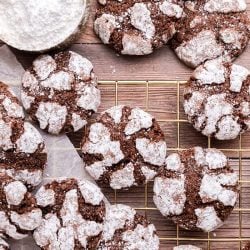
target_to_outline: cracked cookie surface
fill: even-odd
[[[238,196],[238,176],[229,165],[226,156],[220,151],[216,149],[202,149],[200,146],[195,148],[171,154],[166,159],[165,166],[161,168],[158,175],[155,179],[154,184],[154,202],[156,206],[163,215],[170,219],[181,227],[188,230],[197,230],[209,232],[214,230],[221,226],[231,213],[236,203]]]
[[[51,249],[55,250],[70,249],[96,249],[100,239],[103,228],[105,213],[105,205],[103,199],[104,197],[99,188],[94,184],[88,181],[82,181],[74,179],[65,179],[63,180],[56,180],[42,186],[35,195],[37,203],[43,212],[43,217],[41,225],[36,229],[33,235],[38,246],[45,250]]]
[[[154,178],[159,168],[165,161],[167,147],[162,130],[156,120],[149,114],[138,108],[131,108],[127,106],[115,106],[101,114],[92,124],[88,125],[82,141],[82,146],[83,159],[86,164],[86,169],[91,176],[96,180],[109,185],[114,189],[124,189],[132,186],[141,185]]]
[[[184,90],[184,109],[190,122],[196,130],[200,131],[203,135],[214,137],[219,140],[227,140],[234,139],[242,133],[249,129],[250,125],[250,74],[249,70],[239,65],[228,63],[223,63],[220,59],[216,59],[207,62],[203,65],[199,66],[193,73]]]
[[[117,52],[126,55],[144,55],[152,53],[154,49],[161,47],[168,42],[168,40],[172,38],[176,31],[175,25],[177,20],[179,20],[183,12],[183,0],[177,0],[130,0],[126,1],[122,0],[99,0],[100,5],[97,11],[94,26],[95,31],[105,45],[107,44],[114,48]]]
[[[22,79],[22,91],[21,96],[24,107],[32,119],[39,124],[40,128],[52,134],[58,134],[64,132],[75,132],[79,130],[85,125],[92,114],[96,112],[100,104],[100,92],[97,86],[97,81],[93,71],[93,66],[91,62],[75,52],[70,51],[68,52],[61,52],[53,56],[47,55],[43,55],[37,58],[33,63],[32,67],[26,71]]]
[[[159,250],[159,239],[156,233],[155,226],[148,221],[145,217],[140,215],[132,208],[128,206],[120,204],[115,205],[107,206],[106,212],[105,221],[103,229],[102,238],[100,242],[99,250],[115,250],[119,249],[134,250],[143,250],[147,249],[154,250]]]
[[[14,94],[7,85],[0,83],[0,156],[0,172],[4,172],[15,179],[23,182],[27,187],[32,189],[36,186],[39,185],[42,179],[42,174],[47,162],[47,156],[44,141],[39,132],[29,123],[24,121],[24,115],[22,107]]]
[[[178,57],[187,65],[194,68],[208,60],[214,59],[218,57],[222,57],[224,61],[231,61],[235,59],[243,52],[249,41],[250,25],[248,17],[246,13],[246,5],[245,0],[222,0],[218,1],[214,0],[198,0],[194,1],[185,1],[184,13],[177,27],[177,31],[171,43]]]
[[[24,238],[28,236],[28,233],[32,231],[40,225],[42,218],[42,212],[40,208],[38,208],[35,197],[29,192],[26,187],[23,183],[12,178],[5,174],[0,173],[0,196],[1,200],[0,209],[0,230],[4,237],[8,237],[12,239],[19,240]],[[2,245],[4,249],[8,249],[8,244],[4,241],[6,240],[0,236],[0,245]]]

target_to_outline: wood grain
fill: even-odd
[[[145,212],[145,210],[138,210],[142,213],[145,213],[152,222],[155,223],[159,236],[166,239],[161,241],[161,250],[169,250],[178,243],[183,244],[193,244],[206,249],[225,250],[223,249],[232,250],[241,249],[245,240],[250,239],[250,131],[243,136],[241,141],[243,152],[239,153],[240,138],[227,142],[211,141],[211,146],[217,147],[221,149],[225,149],[225,153],[230,157],[230,163],[239,174],[241,181],[241,191],[240,200],[238,206],[243,210],[240,212],[236,209],[222,228],[210,234],[211,241],[208,245],[208,235],[198,232],[189,232],[181,230],[177,236],[176,226],[164,219],[157,210],[152,210]],[[99,80],[187,80],[192,70],[182,64],[168,46],[158,50],[154,54],[143,57],[132,57],[118,56],[110,49],[106,46],[100,43],[100,41],[95,35],[93,31],[93,22],[95,10],[97,5],[95,0],[91,0],[91,14],[85,30],[79,39],[70,49],[71,49],[89,58],[93,63]],[[182,106],[182,86],[180,89],[180,102],[178,106],[177,101],[177,88],[176,84],[170,85],[149,85],[148,94],[148,102],[146,102],[147,85],[135,84],[118,84],[117,102],[120,104],[128,104],[132,106],[139,106],[145,109],[147,104],[149,112],[155,116],[158,120],[171,119],[177,119],[178,114],[177,107],[180,106],[179,114],[181,120],[186,119]],[[181,148],[186,148],[197,145],[207,147],[208,139],[197,132],[186,122],[181,122],[179,129],[180,138],[179,143]],[[119,191],[117,194],[117,202],[125,203],[137,208],[143,208],[145,204],[145,187],[137,187],[127,191]],[[178,148],[178,122],[160,122],[161,125],[166,135],[166,140],[169,148]],[[102,103],[100,111],[115,105],[116,98],[115,84],[106,85],[101,85],[102,97]],[[29,67],[36,55],[20,52],[13,49],[18,59],[25,68]],[[250,44],[246,50],[236,61],[238,63],[250,69]],[[82,130],[77,133],[68,135],[78,149],[83,134]],[[152,183],[149,183],[147,196],[148,200],[148,207],[155,208],[152,199]],[[114,193],[109,187],[102,187],[104,192],[109,198],[111,202],[114,202]],[[250,0],[247,0],[248,6],[248,13],[250,13]],[[183,240],[177,241],[178,236]],[[224,240],[218,242],[222,237]]]

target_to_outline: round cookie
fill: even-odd
[[[131,108],[127,106],[115,106],[101,114],[93,123],[88,125],[81,146],[83,154],[83,159],[86,164],[86,169],[93,178],[98,181],[109,185],[114,189],[121,189],[128,188],[132,186],[141,185],[154,178],[160,166],[162,166],[165,160],[167,147],[162,130],[156,120],[149,114],[138,108]]]
[[[144,55],[151,54],[153,50],[163,46],[165,44],[172,38],[176,31],[175,26],[177,21],[181,18],[183,11],[183,0],[161,0],[157,1],[151,0],[144,1],[138,0],[131,0],[127,1],[121,0],[99,0],[100,6],[97,11],[94,26],[95,31],[104,44],[107,44],[114,48],[118,53],[126,55]]]
[[[174,247],[173,250],[203,250],[201,248],[191,245],[181,245]]]
[[[214,59],[218,57],[222,57],[224,61],[231,61],[238,57],[244,50],[248,43],[249,39],[250,25],[248,17],[245,11],[246,9],[246,5],[245,0],[198,0],[194,1],[186,1],[184,11],[185,13],[180,21],[175,35],[172,41],[172,46],[180,60],[181,60],[187,65],[194,68],[208,60]]]
[[[21,181],[17,181],[5,174],[0,173],[0,197],[1,201],[0,208],[0,231],[3,236],[18,240],[22,239],[28,236],[28,233],[36,228],[40,225],[42,218],[42,212],[37,206],[36,200],[32,194],[28,192],[26,187]],[[5,246],[3,249],[8,249],[8,246],[3,238],[1,237],[0,245]]]
[[[43,219],[41,224],[35,231],[33,235],[38,246],[45,250],[48,249],[96,249],[102,233],[105,214],[105,205],[103,201],[104,196],[103,195],[98,187],[89,181],[81,181],[74,179],[63,179],[65,180],[56,181],[56,180],[41,187],[36,194],[37,203],[43,209]]]
[[[193,73],[184,90],[184,109],[191,124],[204,135],[214,137],[219,140],[226,140],[235,139],[240,134],[249,129],[250,125],[250,71],[239,65],[228,63],[223,63],[219,58],[214,60],[208,61],[203,65],[199,66]]]
[[[106,212],[105,221],[103,229],[102,239],[100,243],[99,250],[120,250],[124,249],[129,250],[143,250],[147,249],[154,250],[159,250],[159,239],[156,233],[156,230],[154,225],[147,221],[145,217],[138,214],[136,212],[134,209],[128,206],[120,204],[108,206]]]
[[[220,151],[216,149],[203,149],[199,147],[171,154],[166,158],[165,167],[162,168],[154,183],[154,203],[163,215],[170,219],[181,227],[188,230],[201,230],[205,232],[209,232],[214,230],[221,226],[231,213],[236,203],[238,195],[238,175],[230,168],[226,156]]]
[[[39,185],[42,179],[42,173],[47,161],[47,156],[43,139],[39,132],[30,124],[24,121],[24,115],[23,110],[18,100],[6,84],[0,83],[0,172],[4,172],[15,179],[22,181],[30,188],[34,188],[35,186]]]
[[[32,119],[39,124],[41,129],[43,129],[52,134],[58,134],[64,132],[68,132],[77,131],[82,128],[93,113],[96,112],[100,104],[100,92],[97,86],[97,81],[93,71],[93,66],[91,62],[75,52],[70,51],[68,52],[61,52],[52,57],[49,55],[43,55],[37,58],[33,63],[32,67],[26,71],[22,79],[22,91],[21,96],[24,107]]]

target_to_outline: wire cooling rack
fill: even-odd
[[[105,186],[102,186],[104,193],[109,199],[111,203],[122,203],[130,205],[135,208],[138,212],[146,215],[150,221],[154,223],[157,229],[161,244],[161,249],[168,250],[179,244],[192,244],[200,247],[203,249],[242,249],[245,243],[250,240],[250,137],[249,132],[241,136],[237,140],[226,142],[219,142],[203,136],[194,130],[187,120],[182,107],[183,86],[186,81],[100,81],[99,85],[102,92],[102,111],[114,105],[123,104],[140,107],[152,114],[157,119],[165,133],[168,146],[168,153],[171,153],[195,146],[212,147],[216,147],[220,149],[229,157],[231,166],[238,172],[239,176],[240,192],[238,204],[229,218],[221,228],[212,233],[192,232],[183,230],[171,222],[167,221],[157,210],[154,205],[152,197],[152,193],[153,181],[142,187],[137,187],[124,191],[114,191]]]

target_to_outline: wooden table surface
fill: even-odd
[[[173,151],[179,148],[186,148],[198,145],[206,147],[208,144],[208,140],[195,131],[186,121],[182,106],[182,85],[176,82],[170,83],[166,82],[167,80],[184,81],[188,79],[192,70],[180,62],[168,46],[158,50],[152,55],[141,57],[129,57],[116,55],[113,50],[102,44],[93,32],[93,18],[97,4],[95,0],[91,0],[91,14],[84,33],[78,41],[70,48],[88,58],[92,61],[95,67],[95,71],[100,81],[111,81],[108,83],[99,85],[102,91],[102,104],[100,110],[101,111],[118,103],[128,104],[134,106],[140,106],[154,115],[159,120],[166,135],[166,140],[170,149],[169,152]],[[197,245],[205,249],[241,249],[245,241],[250,239],[250,131],[241,137],[231,142],[218,142],[211,139],[210,146],[223,149],[230,159],[231,164],[239,174],[240,179],[241,191],[240,199],[237,207],[223,227],[213,233],[207,234],[196,232],[187,232],[176,228],[176,226],[164,219],[154,207],[152,200],[152,182],[146,187],[138,187],[128,191],[121,191],[117,192],[116,197],[113,191],[106,187],[102,187],[111,202],[122,202],[139,209],[138,211],[146,214],[156,226],[158,233],[161,238],[161,249],[170,249],[178,243],[180,244],[184,243]],[[25,68],[30,65],[35,56],[12,49],[12,50]],[[235,62],[250,69],[250,44],[246,50]],[[82,131],[69,135],[75,146],[79,149],[79,143],[83,133]],[[250,0],[247,0],[248,4],[248,14],[250,11]],[[123,81],[117,83],[114,81]]]

